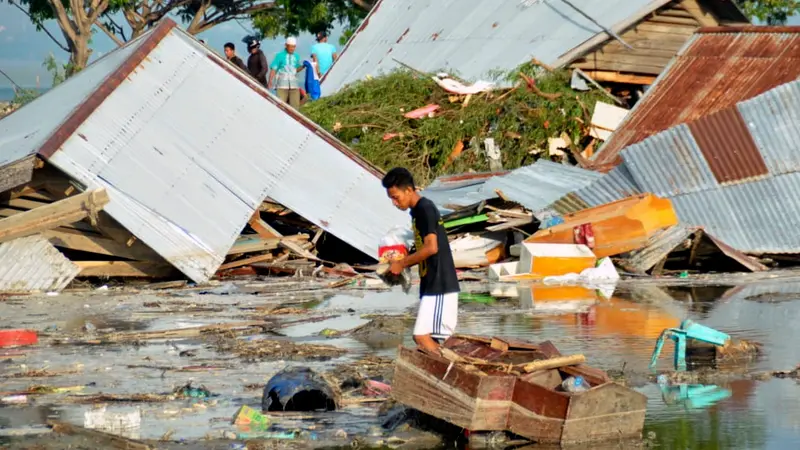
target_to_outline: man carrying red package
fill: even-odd
[[[445,340],[454,333],[457,322],[459,285],[453,259],[444,225],[437,208],[432,201],[419,195],[416,190],[412,174],[406,168],[394,168],[388,172],[382,180],[382,184],[395,207],[403,211],[410,210],[415,242],[415,252],[403,258],[391,261],[389,271],[398,276],[405,268],[418,265],[420,278],[420,305],[414,329],[414,341],[423,349],[438,352],[439,345],[436,340]]]

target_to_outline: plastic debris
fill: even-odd
[[[308,368],[302,367],[286,368],[271,378],[264,388],[262,399],[262,411],[315,411],[320,410],[331,411],[337,409],[338,404],[336,394],[328,382],[321,375]]]

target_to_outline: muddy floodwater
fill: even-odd
[[[154,447],[205,448],[241,448],[230,419],[242,404],[260,409],[261,387],[282,368],[298,365],[337,376],[347,365],[358,371],[365,357],[394,358],[399,344],[411,345],[411,329],[417,300],[413,292],[359,288],[326,289],[327,283],[307,279],[226,282],[212,288],[169,291],[135,291],[127,288],[0,299],[1,328],[29,328],[41,333],[38,346],[0,349],[0,445],[15,448],[59,448],[59,437],[47,434],[46,421],[56,420],[84,426],[88,411],[98,408],[91,395],[169,394],[188,383],[209,389],[211,398],[177,398],[155,401],[102,401],[108,413],[140,412],[141,425],[124,433],[128,438],[160,443]],[[666,448],[800,448],[800,386],[795,378],[750,377],[754,373],[794,369],[800,362],[800,280],[784,279],[743,285],[672,287],[629,281],[620,283],[610,298],[573,292],[537,291],[525,286],[465,283],[460,306],[458,333],[512,337],[535,341],[551,340],[563,354],[583,353],[591,365],[608,371],[649,398],[643,446]],[[683,319],[691,319],[739,338],[763,344],[762,353],[755,361],[719,370],[719,378],[688,385],[659,386],[648,367],[654,345],[663,328],[677,327]],[[275,417],[273,430],[302,431],[302,439],[350,445],[354,436],[382,436],[384,444],[403,441],[381,427],[385,412],[380,401],[352,401],[336,412]],[[109,332],[124,333],[179,329],[221,323],[261,320],[271,324],[267,333],[166,338],[104,343],[92,339]],[[403,317],[403,333],[389,331],[366,338],[337,334],[365,324],[378,315]],[[255,356],[236,352],[263,338],[286,343],[276,354]],[[669,342],[660,357],[658,370],[671,369],[673,347]],[[315,345],[332,346],[345,350],[332,356],[306,353]],[[627,448],[622,444],[609,444],[609,448]]]

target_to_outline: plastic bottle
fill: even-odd
[[[561,386],[564,391],[573,393],[578,392],[583,392],[589,390],[590,386],[584,380],[580,375],[576,377],[570,377],[563,381]]]

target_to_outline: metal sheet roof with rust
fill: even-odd
[[[375,255],[379,240],[392,226],[408,226],[409,216],[393,208],[380,184],[379,171],[312,122],[283,103],[215,53],[175,26],[175,22],[165,20],[149,33],[102,58],[71,79],[0,121],[0,161],[37,153],[87,188],[106,188],[111,201],[104,210],[138,238],[193,280],[201,283],[212,276],[245,225],[266,196],[272,198],[368,255]]]
[[[732,151],[744,151],[741,146],[749,147],[746,136],[726,135],[720,124],[737,120],[735,116],[725,117],[721,111],[765,92],[777,86],[800,78],[800,26],[784,27],[745,26],[741,27],[719,27],[702,29],[688,41],[595,157],[597,165],[618,164],[620,150],[676,125],[696,121],[692,126],[701,147],[710,140],[724,138],[733,146]],[[739,168],[742,172],[731,176],[754,176],[765,172],[765,168],[752,160],[753,165],[745,165]]]
[[[373,9],[342,51],[341,55],[323,79],[323,95],[331,95],[350,83],[391,71],[399,66],[395,59],[416,69],[428,72],[443,70],[455,71],[462,78],[473,81],[490,76],[492,71],[508,72],[534,57],[551,66],[561,66],[610,38],[604,30],[563,1],[557,0],[379,0]],[[571,0],[570,3],[607,28],[618,33],[670,1],[668,0]]]

